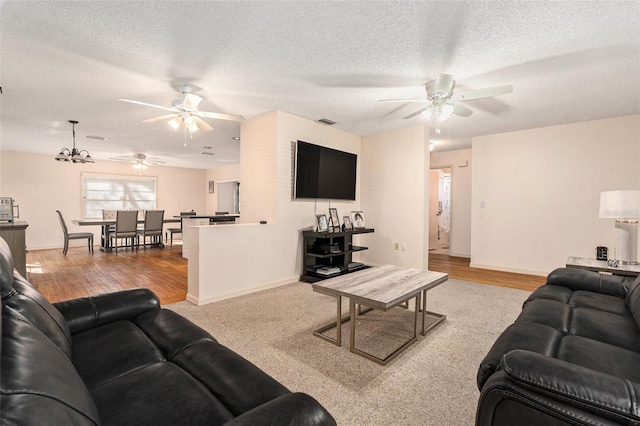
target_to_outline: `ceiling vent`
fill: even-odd
[[[325,118],[321,118],[323,119],[316,120],[320,123],[331,126],[336,124],[336,122]]]
[[[206,152],[204,151],[200,153],[203,155],[206,155],[213,156],[216,154],[212,152]]]

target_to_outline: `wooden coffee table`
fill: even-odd
[[[350,343],[350,351],[380,364],[385,365],[401,353],[417,340],[417,329],[418,313],[422,311],[422,336],[426,334],[444,321],[447,316],[426,310],[427,291],[448,280],[448,274],[392,265],[382,265],[313,283],[313,291],[335,297],[337,301],[337,320],[314,331],[314,335],[337,345],[341,347],[341,324],[347,321],[351,321]],[[356,317],[373,309],[380,310],[385,312],[393,308],[408,302],[411,298],[415,298],[415,306],[413,330],[413,336],[401,346],[384,359],[355,348],[356,325]],[[342,318],[342,297],[349,297],[349,315]],[[438,319],[425,329],[425,319],[426,313]],[[336,327],[336,340],[322,333]],[[366,311],[361,311],[361,306],[369,307]],[[422,294],[422,305],[420,300]]]

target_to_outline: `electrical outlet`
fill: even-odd
[[[486,205],[485,201],[481,201],[480,204],[480,208],[485,208],[486,206]]]
[[[402,243],[401,246],[401,251],[406,251],[407,249],[406,243]]]
[[[399,243],[394,243],[394,248],[395,250],[399,250]]]

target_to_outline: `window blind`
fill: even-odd
[[[82,173],[83,202],[83,218],[102,218],[102,210],[126,210],[130,209],[143,210],[156,209],[156,177],[96,174]]]

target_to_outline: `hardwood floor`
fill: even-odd
[[[27,255],[28,279],[49,301],[53,302],[96,294],[137,287],[147,287],[158,295],[163,305],[185,300],[187,291],[187,261],[182,257],[180,244],[162,249],[152,248],[145,250],[120,250],[116,253],[105,253],[97,249],[93,254],[88,253],[86,247],[71,247],[65,257],[60,249],[30,251]],[[429,253],[429,270],[449,273],[450,278],[531,291],[545,283],[544,277],[494,271],[469,267],[469,259]]]
[[[158,295],[163,305],[185,300],[187,291],[187,260],[182,257],[180,244],[173,247],[126,250],[119,249],[117,253],[105,253],[96,248],[94,254],[88,253],[86,247],[71,247],[66,256],[62,254],[62,249],[34,250],[27,253],[27,262],[28,280],[51,302],[138,287],[148,288]]]
[[[542,285],[546,282],[546,277],[497,271],[469,267],[470,259],[466,258],[449,256],[449,255],[429,253],[429,270],[448,273],[450,278],[464,280],[479,283],[532,291]]]

